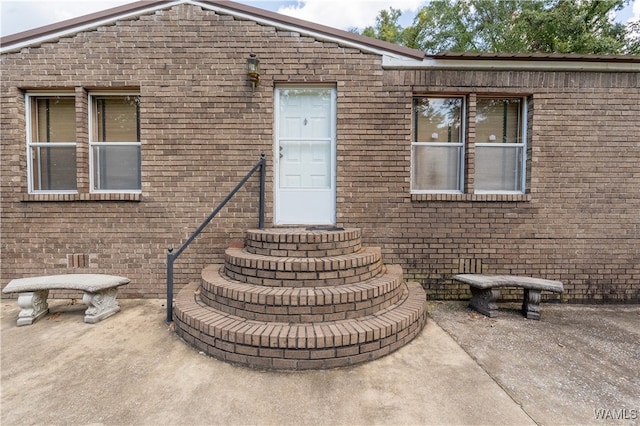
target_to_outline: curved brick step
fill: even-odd
[[[222,265],[210,265],[203,270],[200,297],[205,304],[221,311],[248,319],[263,321],[296,322],[308,322],[331,321],[366,316],[381,310],[397,302],[402,295],[403,276],[401,267],[397,265],[389,265],[377,276],[368,280],[354,284],[346,284],[339,286],[319,286],[323,283],[318,281],[319,287],[275,287],[259,286],[231,280],[222,273]]]
[[[256,229],[247,231],[245,243],[247,252],[261,255],[283,257],[301,257],[305,258],[339,256],[355,253],[361,249],[361,229],[315,230],[310,230],[306,228],[273,228],[264,230]]]
[[[357,283],[371,278],[379,274],[382,267],[380,248],[363,248],[357,252],[346,255],[332,257],[310,258],[280,257],[254,254],[241,248],[229,247],[225,253],[225,274],[231,279],[251,284],[275,287],[313,287],[318,286],[318,280],[322,280],[322,285],[329,286]]]
[[[264,322],[246,319],[218,311],[202,303],[198,294],[199,284],[195,282],[184,287],[176,297],[174,307],[174,320],[176,331],[184,340],[211,356],[225,361],[257,368],[278,369],[316,369],[346,366],[377,359],[403,346],[416,336],[426,323],[426,299],[424,289],[417,283],[407,283],[402,300],[378,313],[360,318],[329,322],[293,324],[280,322]]]

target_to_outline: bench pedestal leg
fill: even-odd
[[[540,320],[540,311],[539,306],[541,299],[541,292],[536,290],[524,289],[524,300],[522,306],[522,314],[528,319]]]
[[[481,289],[471,286],[472,299],[470,301],[469,306],[473,309],[487,316],[492,317],[496,316],[497,310],[498,308],[495,302],[496,302],[500,295],[500,291],[496,288],[486,289]]]
[[[41,291],[19,293],[18,304],[21,309],[18,317],[17,324],[19,326],[26,325],[30,325],[37,320],[48,313],[49,310],[47,300],[49,290],[39,290]]]
[[[83,301],[88,307],[85,313],[84,322],[89,323],[96,323],[116,313],[120,310],[120,306],[116,300],[117,288],[110,288],[95,293],[85,292],[83,297]]]

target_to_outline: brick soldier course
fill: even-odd
[[[310,276],[321,273],[331,286],[350,286],[402,268],[405,281],[419,282],[432,300],[470,298],[468,286],[451,280],[455,274],[476,273],[531,276],[564,282],[565,293],[542,298],[566,302],[640,302],[640,207],[638,163],[640,156],[640,60],[636,57],[450,54],[435,56],[229,2],[184,2],[178,4],[159,2],[138,3],[74,21],[2,39],[0,108],[1,274],[3,287],[14,278],[71,273],[109,274],[128,277],[132,282],[121,291],[120,298],[165,297],[166,248],[179,246],[265,152],[267,157],[267,225],[271,228],[274,218],[274,90],[287,84],[326,85],[336,89],[336,226],[362,230],[362,245],[379,248],[384,265],[357,265],[379,252],[352,247],[350,255],[319,246],[302,255],[283,245],[276,256],[352,256],[350,272],[336,273],[334,262],[269,261],[271,268],[263,268],[265,262],[229,247],[257,225],[258,181],[253,177],[175,264],[177,290],[203,278],[211,283],[199,296],[254,316],[276,315],[325,315],[317,312],[258,312],[263,299],[236,301],[229,293],[247,298],[247,285],[281,285],[287,296],[300,301],[321,295],[305,292]],[[89,153],[89,96],[96,91],[135,91],[140,97],[141,192],[137,193],[95,193],[90,190]],[[463,96],[465,103],[464,187],[461,194],[411,192],[412,107],[414,96]],[[489,95],[522,97],[528,105],[526,187],[522,194],[478,194],[475,181],[478,98]],[[65,93],[75,98],[76,193],[28,193],[27,124],[25,93]],[[213,266],[226,264],[224,274],[245,279],[235,290],[216,287]],[[261,81],[255,89],[247,82],[246,61],[252,52],[261,60]],[[397,303],[399,292],[393,283],[370,283],[371,289],[382,288],[392,294],[372,299],[374,306]],[[51,297],[78,297],[72,292],[52,291]],[[502,298],[518,300],[521,293],[502,292]],[[246,244],[257,255],[264,255],[259,245]],[[322,294],[341,306],[338,294]]]

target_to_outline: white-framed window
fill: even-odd
[[[137,193],[141,192],[141,153],[139,109],[139,94],[130,92],[95,92],[89,94],[89,139],[90,181],[91,192],[130,192]]]
[[[419,96],[413,98],[413,138],[411,154],[411,192],[416,193],[462,193],[464,182],[464,144],[465,125],[464,121],[465,99],[461,97]]]
[[[27,93],[25,98],[27,149],[28,164],[27,169],[29,193],[77,193],[76,132],[76,122],[75,97],[74,93],[54,93],[35,92]]]
[[[526,130],[527,104],[525,99],[521,98],[499,97],[478,97],[476,105],[475,181],[475,193],[521,193],[525,192],[526,166]]]

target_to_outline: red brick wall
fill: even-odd
[[[337,224],[362,228],[365,244],[382,246],[385,262],[402,264],[407,277],[422,282],[431,298],[467,297],[467,289],[450,282],[451,274],[467,271],[525,274],[565,281],[565,301],[640,301],[638,161],[640,157],[640,93],[637,73],[584,73],[408,71],[381,70],[381,58],[355,49],[207,11],[191,5],[183,5],[3,55],[0,120],[2,132],[1,169],[1,284],[22,276],[59,273],[87,272],[126,275],[133,282],[121,291],[125,297],[165,297],[166,248],[179,246],[257,161],[262,151],[267,154],[267,224],[272,223],[273,90],[277,83],[328,83],[337,87]],[[473,195],[441,197],[410,194],[411,97],[416,93],[452,93],[465,95],[503,93],[531,96],[529,195],[497,199]],[[89,195],[88,162],[87,92],[107,89],[133,89],[141,91],[142,194],[138,196]],[[24,94],[25,89],[67,89],[76,93],[79,195],[60,197],[27,195]],[[204,264],[219,261],[230,241],[242,238],[244,230],[258,226],[258,179],[254,177],[175,264],[177,289],[197,277]],[[254,91],[246,81],[246,59],[252,51],[261,59],[262,79]],[[470,144],[468,166],[473,168],[473,150]]]

